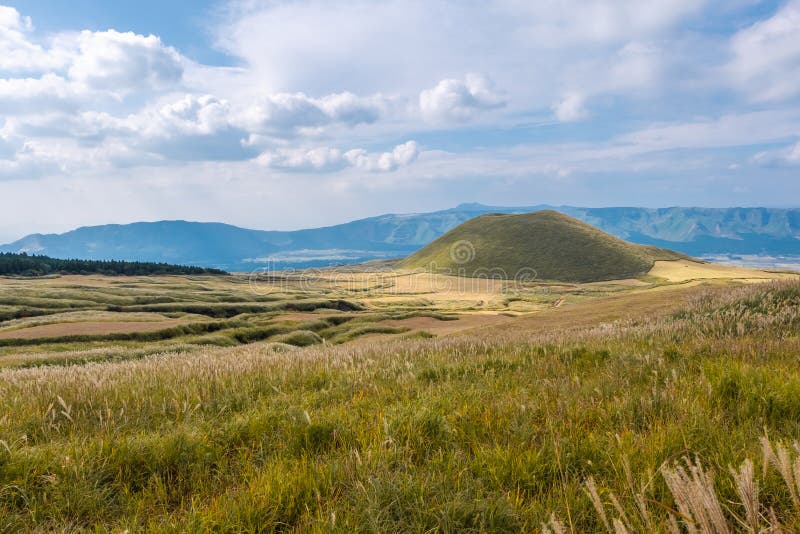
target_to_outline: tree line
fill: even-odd
[[[58,259],[45,256],[9,253],[0,253],[0,275],[33,276],[43,276],[55,274],[94,274],[118,276],[161,275],[191,275],[212,274],[216,275],[227,274],[223,270],[190,266],[175,265],[164,263],[105,260]]]

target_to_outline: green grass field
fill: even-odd
[[[796,279],[748,286],[734,281],[561,287],[542,308],[446,335],[388,330],[382,320],[423,314],[443,320],[476,313],[473,302],[409,295],[386,301],[386,283],[344,288],[319,279],[298,289],[256,291],[236,278],[84,279],[69,277],[27,283],[9,280],[0,296],[8,310],[32,309],[49,313],[0,323],[0,332],[67,311],[112,321],[116,314],[144,313],[191,319],[187,324],[222,326],[156,338],[41,339],[34,345],[8,344],[0,352],[0,531],[183,532],[221,531],[504,532],[669,532],[671,526],[689,532],[757,531],[780,525],[789,532],[800,528],[798,450],[791,445],[800,438],[800,283]],[[540,286],[516,297],[541,305]],[[499,300],[480,313],[508,313]],[[297,311],[287,303],[317,303]]]

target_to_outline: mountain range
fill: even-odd
[[[635,243],[659,246],[694,256],[736,254],[800,255],[800,209],[756,208],[696,208],[686,207],[652,208],[624,207],[594,208],[543,205],[515,207],[488,206],[474,203],[436,212],[409,214],[388,214],[328,227],[291,231],[252,230],[225,224],[178,221],[166,221],[84,227],[61,234],[32,234],[12,243],[0,247],[0,252],[43,254],[53,257],[101,260],[151,261],[225,269],[231,271],[251,271],[268,266],[272,268],[305,267],[352,263],[407,256],[469,219],[489,213],[517,214],[547,210],[555,210],[588,223],[614,236]]]

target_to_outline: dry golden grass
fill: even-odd
[[[34,326],[0,332],[0,339],[27,339],[52,338],[87,335],[99,335],[140,332],[153,332],[189,323],[188,321],[179,319],[168,319],[157,321],[95,321],[67,322]]]
[[[790,274],[762,271],[762,270],[685,260],[675,261],[656,261],[648,275],[666,280],[673,283],[694,280],[705,280],[709,279],[724,280],[738,280],[744,282],[758,282],[775,279],[785,279],[794,276]]]
[[[114,312],[90,310],[82,311],[66,312],[49,315],[16,319],[3,322],[0,326],[0,333],[12,330],[50,324],[64,323],[97,322],[156,322],[166,320],[163,314],[143,312],[135,313]],[[190,319],[198,321],[207,319],[205,316],[193,315]]]
[[[540,530],[586,532],[668,532],[672,525],[688,530],[704,521],[720,529],[719,503],[727,529],[740,517],[763,530],[780,523],[788,529],[800,527],[795,452],[778,444],[800,440],[800,376],[795,359],[800,350],[800,290],[795,283],[748,285],[710,280],[701,284],[566,286],[544,296],[537,285],[513,297],[531,299],[542,311],[515,317],[498,315],[499,310],[470,310],[447,301],[439,307],[463,314],[457,322],[420,317],[385,319],[386,307],[353,312],[241,314],[254,324],[296,323],[307,329],[328,316],[402,321],[407,326],[471,327],[432,339],[374,339],[337,346],[319,345],[302,349],[271,342],[214,348],[168,340],[142,346],[109,343],[72,351],[16,349],[0,359],[23,357],[29,364],[48,363],[48,367],[0,370],[0,531],[178,531],[499,532]],[[213,293],[221,298],[245,294],[239,281],[216,282],[212,289],[197,281],[175,278],[163,287],[163,296]],[[765,428],[772,441],[772,453],[759,460]],[[328,289],[324,295],[349,295],[348,289]],[[140,291],[153,293],[156,287],[141,283]],[[85,290],[57,287],[67,295]]]
[[[443,321],[428,317],[417,317],[406,319],[381,321],[381,324],[386,324],[390,326],[410,328],[413,331],[422,330],[441,335],[446,335],[474,328],[496,325],[502,323],[512,321],[513,317],[487,313],[481,314],[460,314],[457,319],[450,321]]]

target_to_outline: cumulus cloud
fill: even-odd
[[[416,142],[412,140],[397,146],[390,152],[385,152],[376,154],[368,152],[362,149],[357,149],[346,152],[344,158],[353,166],[361,170],[373,172],[388,172],[410,164],[418,157],[419,150]]]
[[[230,127],[230,103],[224,99],[220,99],[212,95],[201,95],[187,94],[176,101],[166,104],[153,112],[143,114],[136,122],[146,135],[156,137],[168,137],[172,135],[208,135]]]
[[[475,74],[468,74],[463,80],[453,79],[443,79],[434,87],[421,92],[419,98],[419,105],[421,113],[426,120],[439,121],[465,121],[481,111],[502,107],[505,103],[504,98],[493,90],[492,83],[487,77]]]
[[[34,179],[40,177],[44,172],[56,170],[56,166],[50,158],[45,157],[41,154],[37,154],[35,150],[26,143],[25,139],[7,131],[5,127],[0,132],[0,180]]]
[[[258,157],[258,162],[267,167],[275,169],[294,171],[304,171],[331,172],[343,169],[348,164],[340,150],[327,147],[320,147],[311,149],[283,149],[266,151]]]
[[[77,109],[86,96],[85,92],[71,84],[64,78],[56,74],[49,73],[37,78],[0,78],[0,111],[6,115],[16,115],[34,113],[41,113],[47,111],[65,111]]]
[[[30,18],[22,17],[15,8],[0,6],[0,77],[0,105],[6,112],[24,113],[31,106],[43,110],[78,104],[88,106],[97,105],[96,97],[106,95],[118,100],[134,93],[141,97],[149,92],[171,88],[180,83],[186,61],[175,49],[164,45],[158,37],[112,30],[96,32],[88,31],[60,33],[49,39],[46,47],[37,41]]]
[[[773,151],[782,158],[779,172],[792,173],[787,162],[800,160],[797,106],[774,103],[800,96],[795,22],[798,0],[786,0],[772,17],[748,0],[722,4],[695,0],[542,0],[488,0],[482,3],[451,0],[351,0],[335,3],[318,0],[227,0],[216,30],[219,42],[235,59],[235,68],[196,64],[156,36],[114,30],[38,33],[32,21],[13,8],[0,8],[0,175],[13,179],[51,173],[49,184],[72,184],[92,175],[94,188],[119,175],[146,181],[155,173],[168,192],[176,175],[184,176],[187,192],[199,181],[207,182],[209,218],[220,203],[215,196],[238,190],[244,198],[257,193],[275,197],[272,185],[284,181],[296,189],[300,179],[316,192],[381,185],[413,190],[424,175],[426,186],[451,181],[432,205],[452,199],[452,181],[472,177],[475,194],[491,194],[492,185],[511,179],[530,184],[533,197],[540,198],[540,176],[578,183],[636,171],[628,185],[646,183],[648,171],[663,177],[682,165],[704,167],[693,176],[714,175],[719,148],[741,153],[724,161],[746,161],[755,144],[788,145]],[[550,115],[564,122],[586,119],[597,106],[597,125],[566,127],[550,124]],[[748,98],[717,98],[720,80],[740,87]],[[250,191],[218,184],[250,175]],[[395,146],[397,139],[422,139],[430,149],[415,163],[420,150],[414,141]],[[405,167],[398,175],[363,180],[367,172],[388,172]],[[270,187],[263,187],[265,168],[309,174],[270,173]],[[699,156],[676,162],[672,152],[680,150]],[[611,129],[599,123],[613,111],[617,120]],[[741,29],[741,20],[767,19]],[[710,15],[695,25],[693,15]],[[771,102],[767,109],[749,98]],[[459,130],[469,120],[479,124]]]
[[[392,151],[380,153],[371,153],[363,149],[354,149],[344,152],[338,149],[326,147],[319,147],[308,150],[304,149],[283,149],[266,151],[259,156],[258,161],[262,165],[275,169],[291,171],[320,172],[334,172],[350,167],[369,172],[389,172],[410,164],[417,158],[419,151],[415,141],[409,141],[395,147]]]
[[[30,17],[24,17],[13,7],[0,5],[0,71],[13,72],[33,72],[62,66],[65,59],[58,54],[51,54],[40,45],[30,41],[29,36],[33,29],[33,25]]]
[[[247,132],[231,122],[231,105],[227,100],[211,95],[186,94],[175,100],[158,107],[151,107],[138,114],[119,120],[97,117],[91,117],[95,120],[103,119],[110,133],[120,135],[130,134],[134,136],[129,143],[149,153],[177,160],[230,160],[249,159],[257,155],[256,148],[246,145]]]
[[[430,3],[392,0],[376,5],[360,0],[334,7],[317,0],[301,0],[293,3],[249,2],[237,5],[220,41],[244,61],[235,71],[192,63],[158,37],[114,30],[62,32],[41,38],[30,21],[13,8],[0,9],[0,60],[31,71],[1,70],[0,110],[9,120],[9,130],[23,137],[51,140],[39,145],[42,150],[91,151],[73,158],[101,165],[104,158],[134,166],[139,156],[143,165],[174,160],[250,159],[261,153],[270,166],[319,170],[350,167],[371,171],[391,170],[408,164],[417,156],[416,144],[406,144],[385,153],[307,149],[309,140],[346,136],[335,144],[358,147],[366,136],[377,136],[373,144],[419,127],[430,129],[467,122],[511,103],[507,74],[534,73],[530,59],[553,43],[537,34],[551,23],[558,25],[571,43],[609,43],[621,51],[617,61],[628,76],[647,69],[632,69],[642,49],[624,44],[645,31],[657,33],[692,11],[682,2],[655,1],[652,12],[641,9],[635,1],[594,2],[586,17],[556,3],[546,8],[512,0],[491,0],[492,11],[479,6],[458,6],[450,0],[433,0],[435,7],[455,21],[451,26],[429,16]],[[565,94],[555,109],[562,121],[586,117],[585,100],[595,95],[576,84],[581,90]],[[488,74],[469,74],[462,78],[441,78],[445,72],[498,72],[503,79],[496,89]],[[600,33],[582,37],[586,20],[602,19],[607,26]],[[522,100],[516,105],[546,108],[553,98],[553,92],[537,102]],[[388,52],[383,45],[404,41],[409,50]],[[435,86],[419,91],[432,80],[440,80]],[[459,27],[476,29],[465,37]],[[302,27],[307,40],[295,38]],[[510,87],[519,96],[519,81]],[[538,82],[524,85],[538,91]],[[216,80],[205,85],[199,78]]]
[[[118,119],[106,116],[84,116],[110,135],[134,135],[132,142],[148,147],[149,151],[175,157],[180,153],[180,159],[247,159],[256,155],[259,146],[294,135],[304,129],[338,123],[351,124],[376,120],[377,112],[370,99],[361,99],[348,92],[315,99],[301,94],[275,94],[261,97],[257,106],[238,107],[229,101],[212,95],[187,94],[159,106],[151,106],[139,113]],[[287,150],[264,157],[274,166],[293,167],[305,167],[316,170],[328,169],[337,156],[324,157],[322,151]]]
[[[70,79],[96,89],[125,93],[148,88],[163,89],[180,81],[183,73],[182,58],[175,49],[163,45],[160,39],[153,35],[145,36],[127,32],[123,33],[112,30],[100,32],[83,31],[75,37],[76,53],[68,70]]]
[[[237,121],[244,127],[254,132],[295,132],[304,128],[316,128],[338,123],[353,125],[376,122],[387,105],[387,100],[380,96],[360,97],[348,92],[326,95],[321,98],[313,98],[301,93],[278,93],[264,95],[248,106],[239,114]]]
[[[800,0],[792,0],[772,16],[738,32],[731,40],[731,51],[734,56],[727,69],[734,83],[757,100],[766,101],[782,100],[800,94],[800,36]]]
[[[22,17],[16,9],[10,6],[0,6],[0,31],[6,32],[13,31],[30,31],[33,25],[30,17]]]

